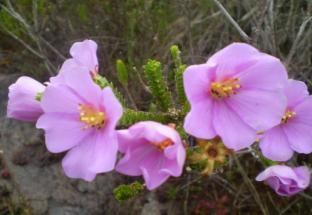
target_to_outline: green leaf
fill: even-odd
[[[118,79],[123,86],[126,87],[128,86],[128,71],[125,64],[122,60],[118,59],[116,62],[116,66],[117,74]]]
[[[161,66],[161,63],[155,60],[148,60],[148,61],[144,67],[143,66],[144,70],[148,83],[149,87],[151,91],[152,95],[162,111],[167,112],[169,108],[173,107],[173,103],[171,95],[168,89],[167,83],[165,82],[164,77]]]
[[[134,197],[138,195],[144,190],[144,186],[139,182],[136,181],[128,185],[123,184],[114,189],[113,193],[114,193],[115,198],[119,201],[124,201]]]

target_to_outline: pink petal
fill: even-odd
[[[247,44],[243,43],[232,43],[219,51],[212,56],[211,56],[207,62],[209,64],[213,65],[217,65],[217,80],[221,80],[225,78],[230,77],[234,75],[243,71],[249,67],[255,62],[255,58],[257,58],[260,54],[260,52],[255,48]]]
[[[209,95],[209,90],[211,81],[213,80],[215,75],[214,71],[214,67],[210,66],[207,64],[201,64],[199,65],[193,65],[188,67],[184,73],[183,76],[184,87],[186,95],[191,104],[195,103],[199,101],[206,100],[208,95]]]
[[[290,148],[288,140],[281,126],[277,126],[265,132],[260,142],[260,148],[262,152],[263,155],[268,158],[275,161],[285,161],[289,160],[292,156],[294,151]]]
[[[293,169],[296,174],[298,178],[299,179],[297,185],[298,183],[298,187],[303,188],[303,189],[307,187],[310,183],[311,174],[309,168],[305,166],[299,166],[301,167],[297,167]]]
[[[222,101],[215,101],[214,112],[213,124],[217,134],[221,137],[224,143],[228,148],[236,150],[236,151],[245,148],[249,146],[255,142],[256,138],[256,131],[249,126],[229,107],[228,107],[226,103]]]
[[[91,171],[99,173],[106,172],[113,170],[115,166],[117,157],[118,145],[117,134],[115,130],[110,130],[106,129],[105,131],[101,131],[97,136],[96,140],[92,143],[93,145],[94,150],[93,155],[93,160],[92,164],[90,164],[89,168]]]
[[[108,126],[112,129],[114,129],[122,115],[123,111],[122,107],[120,103],[114,94],[111,88],[109,87],[105,87],[102,91],[101,104],[100,104],[105,111],[105,113],[107,116],[107,120]]]
[[[299,179],[297,177],[297,176],[293,170],[289,167],[285,165],[277,165],[269,167],[264,171],[262,172],[256,177],[257,182],[258,181],[263,181],[271,177],[276,177],[295,180]]]
[[[74,43],[70,49],[70,53],[71,55],[77,63],[78,65],[87,67],[90,70],[88,71],[93,71],[97,68],[98,64],[98,61],[96,53],[97,49],[97,44],[92,40],[85,40],[83,41]]]
[[[124,157],[120,160],[116,166],[116,171],[126,175],[133,176],[137,176],[142,175],[141,167],[145,165],[146,161],[150,159],[150,156],[154,154],[156,150],[155,147],[147,142],[145,142],[140,145],[132,147],[131,149],[128,149]]]
[[[227,99],[227,104],[249,125],[253,128],[257,130],[266,130],[275,126],[279,124],[286,108],[286,99],[282,91],[275,91],[253,90],[242,89],[241,91]]]
[[[98,108],[99,108],[100,103],[102,95],[102,92],[99,86],[94,83],[90,74],[85,72],[75,71],[76,72],[68,73],[64,73],[64,77],[66,82],[66,86],[67,86],[73,90],[73,92],[77,94],[86,103],[92,104],[93,107]]]
[[[206,99],[202,101],[192,105],[190,112],[186,115],[184,122],[184,128],[186,132],[198,138],[209,139],[210,139],[216,136],[216,134],[215,130],[213,126],[213,118],[215,117],[213,114],[213,102],[210,100]]]
[[[65,60],[65,61],[62,65],[58,73],[59,74],[54,77],[51,77],[50,79],[50,83],[55,85],[56,84],[63,84],[65,83],[65,79],[64,74],[67,73],[71,74],[75,74],[76,71],[84,72],[88,72],[87,68],[84,68],[80,66],[76,63],[74,59],[71,59],[73,58]]]
[[[159,152],[155,151],[144,164],[141,168],[144,180],[145,180],[147,188],[150,190],[152,190],[158,187],[162,184],[168,179],[170,175],[167,172],[159,170],[163,169],[164,157],[163,159]]]
[[[31,78],[26,76],[22,76],[13,84],[9,88],[9,92],[8,97],[9,97],[7,109],[7,115],[8,117],[31,122],[36,121],[42,113],[42,107],[41,109],[40,104],[36,99],[36,95],[45,91],[45,86],[39,82]]]
[[[295,106],[306,98],[307,98],[309,94],[307,88],[307,87],[304,82],[299,81],[290,79],[290,81],[289,79],[287,85],[285,88],[285,92],[288,102],[288,107],[291,109],[295,107]]]
[[[79,121],[79,116],[71,114],[44,113],[38,120],[36,126],[37,128],[45,130],[45,143],[47,147],[50,152],[57,153],[65,151],[75,146],[81,142],[85,136],[89,135],[89,131],[83,129],[85,125]]]
[[[66,113],[77,114],[78,112],[79,104],[83,102],[81,98],[80,98],[69,89],[65,86],[57,86],[49,85],[46,90],[42,97],[41,102],[41,106],[44,111],[45,112],[62,113]]]
[[[239,78],[242,89],[248,89],[269,90],[277,90],[282,89],[286,86],[287,82],[287,72],[280,60],[272,56],[266,54],[262,54],[257,56],[257,61],[251,66],[238,75],[237,78]]]
[[[103,144],[103,136],[100,132],[94,131],[88,136],[78,145],[70,150],[63,159],[62,164],[64,170],[67,176],[73,178],[81,178],[87,181],[92,181],[95,177],[97,173],[108,172],[112,170],[116,161],[117,155],[117,143],[112,138],[112,142],[109,141],[109,138],[104,138],[105,142]]]

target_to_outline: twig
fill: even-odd
[[[304,21],[303,22],[300,27],[296,37],[292,46],[290,50],[285,64],[288,65],[289,65],[289,64],[292,59],[292,58],[296,51],[297,47],[298,44],[300,40],[303,33],[304,32],[307,25],[312,19],[312,16],[311,16]]]
[[[235,162],[238,168],[238,169],[243,177],[253,195],[254,198],[256,202],[260,208],[263,214],[269,214],[267,210],[262,202],[260,197],[256,189],[246,173],[241,164],[239,160],[236,156],[233,156]]]
[[[246,42],[250,42],[251,40],[249,36],[245,33],[239,25],[232,17],[224,7],[218,0],[214,0],[215,4],[216,4],[223,14],[229,21],[239,33]]]

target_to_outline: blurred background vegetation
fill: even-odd
[[[182,53],[183,62],[188,65],[205,62],[209,56],[229,43],[237,41],[248,42],[263,51],[278,57],[283,61],[289,72],[290,77],[294,77],[306,82],[312,88],[312,17],[312,0],[306,0],[166,0],[73,0],[18,0],[14,1],[2,0],[0,10],[0,75],[16,73],[30,76],[46,82],[50,76],[56,74],[62,63],[69,55],[69,48],[73,42],[89,38],[95,40],[99,46],[98,53],[101,73],[119,87],[121,92],[127,95],[126,99],[142,110],[149,108],[150,95],[145,86],[146,81],[143,72],[143,66],[151,57],[163,63],[163,68],[167,82],[172,86],[174,78],[172,68],[174,63],[170,57],[169,48],[174,44],[178,45]],[[278,214],[286,213],[291,214],[311,214],[311,197],[307,194],[288,199],[277,197],[268,190],[258,187],[260,194],[255,194],[250,182],[261,168],[256,168],[256,164],[240,158],[242,165],[245,184],[241,181],[241,169],[210,179],[218,181],[221,185],[209,183],[202,185],[202,178],[193,183],[189,200],[193,213],[200,214],[211,210],[219,214],[225,214],[232,210],[239,214],[245,212],[256,214],[261,211],[259,205],[265,210],[274,211]],[[117,81],[116,64],[117,59],[121,59],[125,62],[129,75],[129,82],[126,89]],[[166,198],[173,199],[180,198],[175,188],[169,187]],[[298,162],[307,162],[311,160],[308,156],[303,156]],[[235,191],[243,193],[244,199]],[[234,21],[229,20],[228,13]],[[306,192],[312,194],[311,189]],[[192,202],[193,196],[196,201]]]

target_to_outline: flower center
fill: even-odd
[[[297,114],[293,111],[288,110],[287,112],[286,110],[286,112],[282,118],[281,122],[284,123],[286,123]]]
[[[93,127],[99,129],[103,127],[105,123],[105,113],[100,111],[98,111],[91,107],[87,105],[83,105],[81,104],[79,105],[80,121],[85,123],[86,124],[86,128]]]
[[[206,151],[209,158],[214,159],[217,157],[218,157],[219,152],[217,148],[213,146],[211,146],[206,150],[208,151]]]
[[[162,151],[166,150],[164,149],[174,144],[173,141],[169,140],[171,139],[167,139],[163,141],[158,143],[152,142],[151,144],[155,146],[155,147],[161,151]]]
[[[220,99],[231,96],[231,95],[236,94],[237,90],[241,87],[239,83],[239,79],[237,78],[233,78],[235,79],[228,79],[224,81],[220,82],[212,82],[210,88],[211,86],[210,90],[213,97],[217,99]]]

